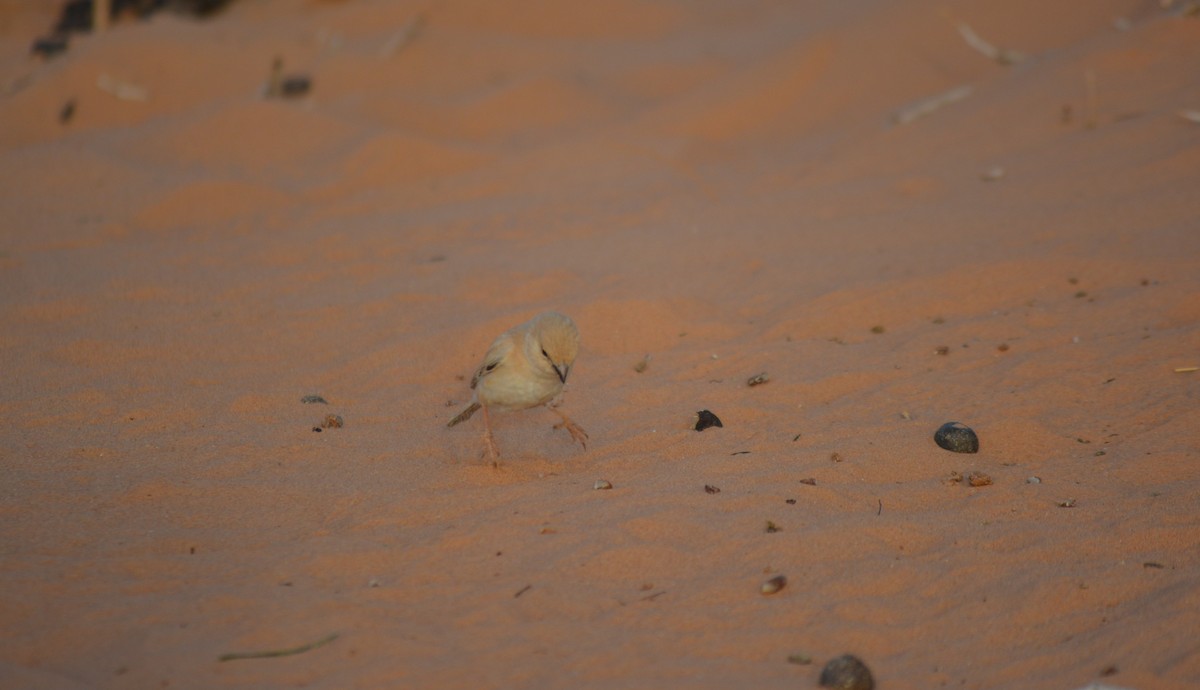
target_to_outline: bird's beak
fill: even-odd
[[[565,384],[569,370],[569,366],[564,366],[561,368],[557,365],[551,365],[560,379],[561,382]]]

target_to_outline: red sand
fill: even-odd
[[[880,688],[1077,688],[1094,681],[1141,690],[1200,688],[1200,372],[1175,372],[1200,363],[1200,126],[1179,115],[1200,108],[1200,22],[1150,0],[829,2],[444,2],[247,0],[205,23],[165,14],[74,39],[66,55],[46,62],[28,56],[28,43],[54,23],[52,2],[0,1],[0,345],[5,363],[0,399],[0,686],[7,688],[814,688],[821,664],[848,651],[869,664]],[[480,421],[448,429],[476,360],[498,332],[548,307],[573,315],[584,337],[564,407],[592,436],[585,453],[541,409],[498,417],[499,471],[480,461]],[[266,101],[261,93],[274,55],[315,81],[309,98]],[[932,431],[950,419],[970,424],[982,438],[977,456],[937,448]],[[965,84],[972,94],[903,126],[891,122],[902,108]],[[966,45],[956,22],[1029,59],[1002,66]],[[294,647],[335,633],[334,642],[292,657],[218,662],[221,653]],[[720,415],[724,429],[690,430],[700,408]],[[777,572],[789,577],[783,592],[763,597],[758,586]],[[975,471],[994,481],[976,489],[947,479]],[[345,428],[312,432],[328,412],[344,416]],[[331,404],[300,404],[312,392]]]

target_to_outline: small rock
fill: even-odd
[[[715,494],[720,493],[721,489],[717,486],[705,484],[704,488],[705,492],[709,494]]]
[[[723,427],[723,424],[717,416],[708,410],[701,410],[697,412],[698,418],[695,425],[695,430],[699,432],[711,427]]]
[[[934,439],[936,444],[944,449],[960,453],[976,453],[979,449],[979,440],[974,431],[965,425],[958,422],[949,422],[944,424],[935,432]]]
[[[278,57],[273,61],[269,79],[265,91],[265,95],[270,98],[297,98],[305,95],[312,89],[312,80],[310,76],[303,74],[294,74],[284,75],[283,70],[283,59]]]
[[[312,89],[312,78],[302,74],[290,74],[290,76],[283,78],[283,82],[280,83],[280,95],[286,98],[293,98],[307,94],[308,90]]]
[[[993,484],[993,481],[991,477],[981,472],[971,472],[967,479],[968,484],[973,487],[987,486]]]
[[[319,403],[320,404],[328,404],[326,400],[320,395],[310,394],[302,397],[301,402],[305,404]]]
[[[799,480],[799,483],[812,486],[816,486],[816,482],[815,478],[807,478]]]
[[[752,387],[766,383],[770,380],[768,375],[766,372],[762,372],[751,377],[746,381],[748,386]]]
[[[769,595],[777,593],[785,587],[787,583],[787,578],[783,575],[778,575],[763,582],[760,588],[760,592],[764,595]]]
[[[1026,479],[1026,484],[1038,484],[1042,483],[1041,477],[1036,476],[1031,476]]]
[[[31,53],[46,59],[56,56],[66,51],[68,46],[68,37],[64,32],[50,36],[36,39],[31,46]]]
[[[324,418],[321,426],[324,428],[342,428],[344,425],[344,420],[340,415],[330,414]]]
[[[827,663],[820,674],[819,686],[836,690],[873,690],[874,686],[873,678],[867,666],[855,656],[847,654],[836,658]]]
[[[1071,508],[1076,507],[1077,503],[1077,499],[1072,498],[1057,502],[1057,507],[1067,508]]]
[[[593,490],[609,490],[613,488],[611,481],[600,479],[595,482],[593,486]]]
[[[980,173],[980,180],[987,182],[991,182],[999,180],[1005,176],[1006,172],[1002,166],[994,166]]]

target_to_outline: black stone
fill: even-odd
[[[695,431],[702,431],[710,427],[723,427],[723,424],[717,416],[708,410],[702,410],[697,413],[698,417],[695,427]]]
[[[836,690],[874,690],[873,678],[867,666],[855,656],[847,654],[836,658],[827,663],[820,674],[819,686]]]
[[[280,95],[284,97],[291,98],[299,97],[307,94],[312,89],[312,82],[310,77],[301,75],[295,75],[284,78],[280,85]]]
[[[68,37],[64,34],[56,34],[51,36],[36,39],[31,46],[31,53],[47,59],[53,57],[66,51],[68,46]]]
[[[975,432],[970,428],[958,422],[949,422],[944,424],[935,432],[934,439],[937,445],[944,449],[960,453],[977,453],[979,449],[979,441]]]

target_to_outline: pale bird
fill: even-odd
[[[546,312],[503,333],[491,344],[469,386],[474,390],[471,404],[448,423],[450,427],[467,420],[479,409],[483,409],[485,453],[494,464],[498,462],[499,452],[494,440],[490,423],[489,410],[503,411],[520,410],[545,405],[563,420],[553,428],[564,428],[586,449],[587,433],[551,403],[561,393],[579,349],[579,333],[573,321],[565,315],[555,312]]]

